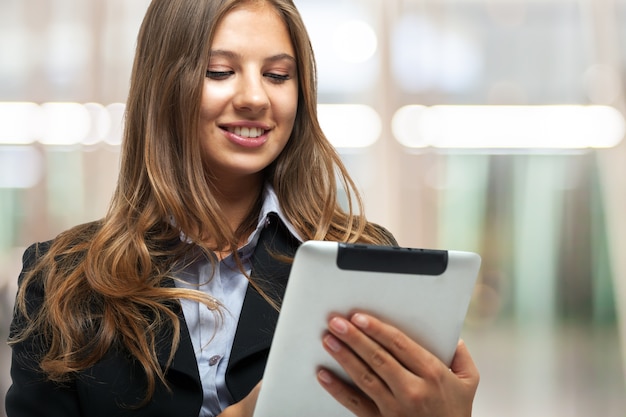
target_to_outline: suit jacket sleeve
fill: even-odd
[[[73,382],[61,385],[48,381],[38,366],[38,357],[41,352],[36,338],[32,338],[12,346],[12,353],[11,372],[12,384],[6,395],[5,404],[7,417],[56,416],[80,416],[75,386]],[[49,242],[33,245],[26,250],[23,257],[23,269],[19,278],[20,286],[26,272],[34,266],[39,253],[48,249]],[[31,314],[40,308],[43,298],[43,286],[34,284],[29,286],[27,290],[28,309]],[[16,311],[11,326],[11,336],[15,334],[25,323],[25,317]]]
[[[137,408],[145,394],[146,380],[140,365],[123,352],[113,348],[94,366],[80,372],[64,385],[48,380],[39,367],[39,359],[46,346],[36,335],[12,346],[11,385],[5,399],[7,417],[76,417],[80,416],[101,417],[169,417],[174,416],[197,417],[202,403],[202,389],[192,345],[181,313],[181,339],[172,364],[165,374],[169,387],[158,383],[151,401],[143,407]],[[27,289],[26,297],[29,313],[34,313],[41,307],[45,290],[37,279]],[[49,243],[30,246],[25,253],[22,272],[19,279],[21,286],[26,272],[34,266],[41,253],[48,250]],[[163,329],[163,334],[159,335],[161,342],[159,359],[166,357],[169,351],[171,336],[168,329]],[[25,324],[26,318],[16,310],[11,326],[11,335],[15,335]]]

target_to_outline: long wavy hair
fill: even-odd
[[[156,352],[157,334],[165,326],[171,326],[170,363],[178,346],[180,325],[175,306],[181,298],[195,300],[217,311],[220,307],[213,299],[199,291],[162,285],[173,276],[173,267],[189,247],[180,240],[181,232],[205,250],[235,250],[243,235],[258,218],[258,204],[237,231],[230,229],[214,195],[200,150],[199,127],[200,103],[211,43],[217,24],[229,11],[248,3],[271,3],[286,24],[295,50],[298,67],[299,101],[293,132],[284,150],[266,170],[265,177],[275,190],[285,215],[304,239],[390,244],[391,237],[364,219],[361,199],[340,158],[321,130],[317,117],[316,64],[308,35],[299,13],[291,0],[153,0],[148,9],[139,33],[127,105],[119,178],[108,212],[103,219],[68,230],[54,240],[49,250],[25,277],[18,294],[17,309],[27,318],[26,325],[10,342],[17,343],[37,334],[46,342],[45,352],[39,361],[42,371],[53,381],[63,382],[96,363],[114,346],[123,348],[142,366],[147,378],[146,401],[152,397],[158,380],[166,385],[165,370],[160,367]],[[26,289],[33,283],[44,286],[46,295],[42,306],[34,313],[27,310]],[[343,210],[337,199],[339,186],[347,195],[348,207]],[[216,247],[202,247],[208,238]]]

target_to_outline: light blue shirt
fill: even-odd
[[[203,403],[199,417],[210,417],[218,415],[222,410],[234,402],[226,386],[225,375],[241,310],[249,281],[238,268],[231,254],[216,264],[214,272],[210,260],[203,256],[187,266],[179,275],[175,285],[179,287],[198,289],[210,295],[222,304],[221,315],[200,303],[185,299],[181,300],[184,315],[193,344],[203,389]],[[292,234],[302,242],[302,239],[285,217],[281,209],[275,192],[271,186],[266,185],[263,198],[263,203],[256,229],[249,237],[246,244],[239,249],[239,254],[247,274],[251,271],[251,258],[262,230],[268,222],[267,216],[271,213],[276,213]]]

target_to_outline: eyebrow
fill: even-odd
[[[241,55],[233,51],[225,50],[221,50],[211,50],[209,56],[210,57],[223,57],[233,59],[240,59]],[[264,59],[265,62],[274,62],[286,60],[296,63],[296,59],[292,55],[285,53],[275,54]]]

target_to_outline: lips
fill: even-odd
[[[235,127],[227,127],[226,130],[238,136],[246,138],[257,138],[261,136],[265,133],[264,129],[256,127],[243,127],[237,126]]]
[[[224,130],[226,138],[232,143],[238,146],[246,148],[257,148],[266,143],[269,137],[269,130],[258,126],[223,126],[222,129]]]

